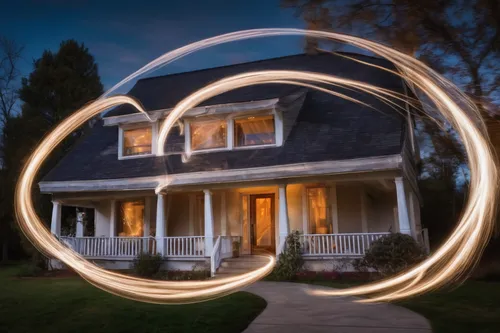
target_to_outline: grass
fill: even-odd
[[[434,333],[496,333],[500,332],[500,282],[469,281],[454,289],[444,289],[396,303],[395,304],[405,307],[418,313],[427,318],[430,322]],[[362,284],[358,281],[351,282],[347,281],[308,281],[305,283],[310,283],[328,286],[334,288],[345,288]]]
[[[242,332],[256,316],[266,307],[266,303],[262,298],[246,292],[239,292],[213,301],[187,305],[157,305],[141,303],[121,298],[101,291],[79,278],[41,278],[19,279],[15,277],[16,272],[14,268],[0,268],[0,332],[7,332],[11,333],[24,332],[50,333],[55,332],[91,332],[95,333],[102,332],[110,333],[117,332],[130,333],[179,332]]]

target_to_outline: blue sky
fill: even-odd
[[[24,46],[23,58],[20,68],[23,75],[27,76],[32,69],[33,60],[40,57],[44,49],[57,50],[61,41],[72,38],[84,43],[96,59],[103,84],[107,88],[153,59],[168,51],[194,41],[224,33],[246,29],[276,27],[304,27],[302,21],[294,16],[293,10],[280,8],[278,0],[226,1],[157,1],[97,1],[70,0],[34,1],[10,1],[0,0],[0,33]],[[191,55],[151,75],[157,75],[237,63],[302,52],[303,41],[302,37],[278,37],[238,42],[220,46]]]

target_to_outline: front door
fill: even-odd
[[[250,195],[250,217],[251,249],[251,253],[257,253],[268,252],[275,253],[275,230],[274,215],[275,217],[274,208],[274,194],[260,194],[258,195]]]

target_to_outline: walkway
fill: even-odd
[[[266,308],[249,326],[243,333],[317,333],[321,332],[342,333],[358,333],[362,332],[379,333],[431,333],[430,325],[424,317],[409,310],[401,307],[389,304],[367,304],[355,303],[352,297],[331,297],[308,295],[307,290],[330,289],[326,287],[312,285],[280,282],[258,282],[245,290],[258,295],[266,300],[268,304]]]

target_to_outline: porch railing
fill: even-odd
[[[232,257],[232,245],[233,241],[239,240],[239,237],[231,236],[218,236],[213,248],[213,250],[210,258],[211,268],[211,276],[214,276],[221,263],[223,259],[226,259]]]
[[[143,252],[156,253],[156,242],[154,238],[150,237],[60,237],[61,241],[78,253],[86,257],[115,257],[132,258]]]
[[[163,239],[164,243],[164,251],[163,255],[166,257],[205,257],[205,236],[183,236],[181,237],[166,237]]]
[[[387,231],[382,233],[356,233],[334,234],[307,234],[301,235],[301,239],[303,254],[305,256],[319,256],[323,255],[332,256],[362,256],[370,246],[372,242],[389,234]]]

